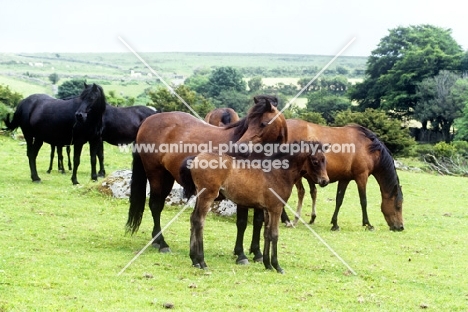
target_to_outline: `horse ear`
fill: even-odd
[[[257,104],[258,104],[259,100],[258,101],[257,97],[254,97],[254,103]]]
[[[88,84],[87,86],[86,82],[84,82],[84,88],[88,88]]]
[[[94,83],[93,82],[92,91],[96,91],[97,89],[97,85]]]

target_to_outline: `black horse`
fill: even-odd
[[[20,102],[15,112],[12,120],[7,116],[5,123],[8,130],[13,130],[20,126],[26,141],[32,182],[40,182],[36,167],[36,159],[43,142],[57,146],[74,145],[74,152],[72,180],[73,184],[78,184],[76,175],[79,164],[82,147],[86,142],[90,142],[91,155],[97,154],[102,128],[102,116],[106,108],[106,104],[104,92],[101,86],[95,84],[89,85],[85,84],[85,88],[79,96],[68,100],[59,100],[44,94],[33,94]],[[91,173],[92,179],[97,180],[97,175],[95,171]]]
[[[153,108],[141,105],[126,107],[117,107],[107,104],[106,106],[106,110],[103,115],[103,122],[102,139],[100,143],[97,155],[100,169],[97,175],[102,177],[105,176],[104,162],[104,156],[103,141],[104,141],[112,145],[129,144],[135,141],[138,130],[142,122],[149,116],[158,112]],[[94,163],[92,159],[90,163]],[[96,170],[94,166],[93,170]]]
[[[113,145],[125,144],[129,144],[135,141],[140,124],[149,116],[158,112],[155,109],[147,106],[139,105],[127,107],[115,107],[106,103],[106,109],[103,115],[103,125],[100,144],[97,153],[100,169],[98,173],[98,177],[105,177],[104,160],[104,156],[103,141]],[[51,146],[50,164],[48,173],[51,172],[54,156],[55,147],[57,148],[58,160],[58,170],[64,173],[62,146]],[[69,146],[67,146],[67,150],[69,170],[70,170],[70,153]],[[94,159],[95,163],[95,156],[91,155]],[[90,163],[94,163],[92,159]]]

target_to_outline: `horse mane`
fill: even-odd
[[[380,156],[378,164],[378,171],[385,173],[386,177],[385,179],[382,179],[382,187],[388,191],[392,196],[396,195],[398,199],[403,200],[403,196],[400,185],[399,178],[397,174],[394,160],[392,155],[390,151],[384,143],[380,141],[376,134],[370,130],[362,126],[353,124],[349,126],[355,128],[362,134],[372,142],[368,147],[369,152],[372,153],[379,151],[380,152]],[[397,192],[397,194],[393,193]]]

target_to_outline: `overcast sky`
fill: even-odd
[[[461,1],[449,0],[440,1],[430,0],[425,1],[403,0],[384,1],[372,0],[344,1],[324,0],[279,0],[269,1],[243,0],[231,1],[149,0],[113,1],[83,0],[76,1],[56,0],[33,1],[15,0],[2,0],[0,7],[0,52],[129,52],[128,48],[119,40],[119,36],[138,52],[215,52],[274,53],[334,55],[355,37],[356,39],[343,55],[368,56],[390,29],[402,26],[428,24],[451,29],[453,37],[464,49],[468,50],[468,20]]]

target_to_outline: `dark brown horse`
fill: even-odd
[[[204,258],[203,231],[206,216],[212,203],[220,194],[238,204],[238,211],[242,207],[251,207],[264,210],[264,219],[265,223],[263,261],[266,269],[275,269],[280,273],[284,273],[278,262],[277,252],[280,218],[285,203],[289,199],[294,185],[306,173],[316,183],[323,185],[328,184],[325,156],[322,152],[314,153],[310,150],[292,154],[288,153],[279,153],[263,159],[261,167],[253,167],[253,163],[260,159],[252,157],[240,160],[229,156],[210,153],[202,153],[194,157],[188,157],[181,167],[182,184],[186,191],[187,196],[198,194],[196,204],[191,216],[190,256],[193,266],[200,268],[207,268]],[[264,165],[265,161],[274,161],[282,167],[272,168]],[[210,163],[209,167],[201,165]],[[317,145],[316,141],[311,143]]]
[[[239,120],[239,116],[238,115],[233,109],[229,108],[218,108],[211,111],[206,115],[204,120],[208,123],[217,126],[225,126],[238,121]]]
[[[271,103],[273,99],[267,96],[254,98],[255,104],[249,111],[248,115],[237,122],[226,127],[216,127],[205,123],[186,113],[178,112],[170,112],[153,115],[147,118],[142,124],[138,132],[134,152],[129,214],[126,228],[133,233],[137,231],[140,225],[145,207],[146,193],[146,183],[148,178],[150,185],[150,196],[149,203],[154,223],[152,238],[156,237],[155,244],[161,252],[171,251],[161,232],[160,217],[165,201],[173,186],[175,180],[180,183],[179,169],[184,159],[189,156],[195,156],[201,151],[212,148],[213,152],[230,145],[230,149],[250,141],[254,143],[271,142],[287,142],[287,130],[286,121],[282,115],[269,124],[271,120],[277,116],[279,112]]]
[[[331,182],[338,182],[335,210],[331,221],[333,230],[338,230],[338,215],[348,184],[352,179],[357,183],[362,212],[362,225],[370,229],[374,229],[369,221],[367,213],[367,206],[366,187],[369,175],[373,175],[379,184],[382,198],[381,210],[391,231],[400,231],[404,229],[402,213],[403,195],[393,158],[387,147],[383,144],[373,132],[359,125],[351,125],[343,127],[331,127],[323,126],[296,119],[287,121],[290,136],[291,140],[318,138],[324,143],[328,143],[327,162],[327,171]],[[315,210],[317,189],[312,181],[306,174],[305,178],[309,181],[311,195],[313,200],[312,213],[310,223],[313,223],[316,216]],[[298,189],[298,202],[297,215],[301,215],[302,202],[305,192],[301,180],[296,185]],[[299,220],[296,216],[295,223]]]

